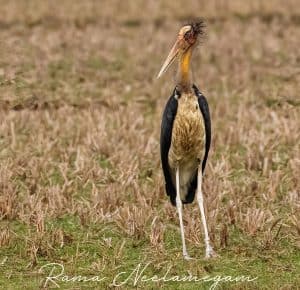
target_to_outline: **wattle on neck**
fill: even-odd
[[[190,64],[192,53],[192,48],[190,48],[182,54],[179,60],[178,74],[177,81],[177,86],[179,87],[180,91],[186,92],[190,92],[192,88],[192,78],[191,74]]]

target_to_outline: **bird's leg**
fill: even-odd
[[[210,244],[210,240],[209,238],[206,220],[203,203],[202,183],[202,169],[201,162],[198,168],[198,177],[197,196],[197,200],[200,210],[202,222],[203,224],[205,237],[206,253],[205,257],[208,258],[215,256],[213,249]]]
[[[179,176],[179,167],[177,167],[176,172],[176,207],[178,212],[180,224],[180,228],[182,241],[183,253],[184,258],[188,260],[188,259],[192,259],[189,256],[187,252],[185,241],[184,232],[183,220],[182,215],[182,202],[180,197],[180,193]]]

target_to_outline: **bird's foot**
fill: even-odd
[[[185,260],[192,260],[195,259],[191,257],[187,254],[189,253],[184,253],[183,256]]]
[[[213,249],[211,246],[208,246],[206,249],[205,259],[215,258],[219,256],[218,255]]]

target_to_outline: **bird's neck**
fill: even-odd
[[[180,57],[179,62],[178,72],[177,79],[177,86],[181,92],[190,92],[192,89],[192,73],[190,67],[191,60],[192,54],[192,48],[189,48],[188,50],[183,53]]]

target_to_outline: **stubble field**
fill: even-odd
[[[297,289],[300,284],[300,76],[300,6],[298,1],[197,1],[94,1],[0,1],[0,289],[33,289],[56,286],[54,282],[45,283],[50,270],[49,262],[62,265],[68,278],[80,276],[104,278],[102,281],[86,282],[54,280],[63,289],[113,288],[113,278],[120,284],[140,263],[145,275],[163,277],[169,268],[168,277],[192,274],[197,277],[246,276],[257,279],[251,282],[222,282],[218,289]],[[196,16],[206,19],[206,33],[193,58],[194,80],[208,100],[212,117],[213,137],[204,183],[205,204],[212,243],[220,257],[213,260],[204,260],[204,243],[199,210],[196,204],[184,207],[184,219],[188,250],[195,259],[187,262],[182,259],[178,216],[165,194],[159,157],[159,135],[162,110],[174,87],[173,70],[157,81],[156,76],[182,24]],[[208,289],[214,282],[139,281],[136,286],[148,289]],[[134,279],[130,279],[118,289],[134,288]]]

